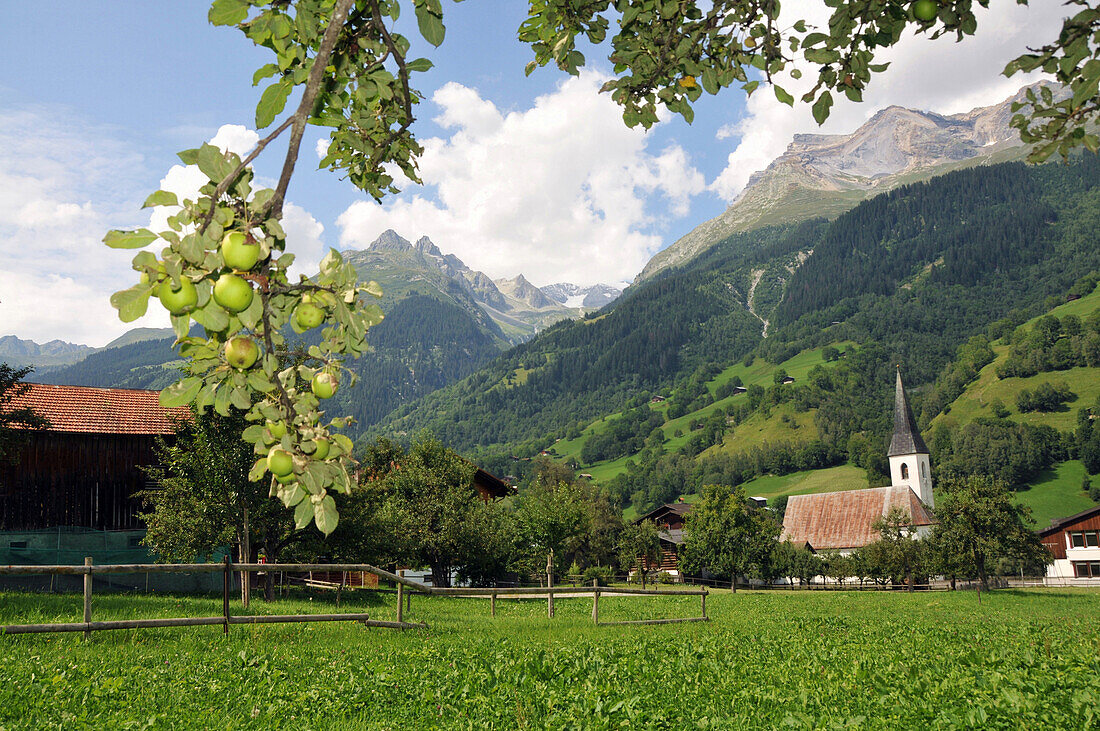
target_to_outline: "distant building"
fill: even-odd
[[[894,416],[894,431],[888,453],[892,485],[885,487],[790,496],[784,518],[782,538],[796,544],[808,544],[814,551],[831,550],[846,553],[879,539],[880,533],[873,528],[874,523],[885,516],[895,507],[900,509],[911,519],[914,533],[919,536],[927,535],[935,521],[932,511],[934,507],[928,450],[919,432],[904,389],[899,368],[897,373]]]
[[[789,385],[795,383],[795,377],[787,376],[782,379],[781,384],[785,385]]]
[[[1064,518],[1055,520],[1045,529],[1039,532],[1040,539],[1053,556],[1054,561],[1047,569],[1047,578],[1079,580],[1082,584],[1093,584],[1100,583],[1100,505]]]
[[[684,543],[684,518],[693,508],[692,504],[680,502],[662,505],[635,520],[635,524],[648,520],[653,521],[658,528],[663,556],[660,566],[649,566],[649,570],[665,572],[676,578],[681,578],[681,572],[679,568],[679,553]]]

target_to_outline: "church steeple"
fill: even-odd
[[[928,450],[921,436],[907,398],[903,385],[899,366],[897,372],[894,417],[894,430],[887,457],[915,454],[928,454]]]
[[[892,485],[909,487],[927,507],[934,507],[929,456],[929,451],[922,439],[904,389],[899,367],[897,373],[894,416],[894,430],[888,454]]]

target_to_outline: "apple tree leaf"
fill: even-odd
[[[133,322],[146,313],[151,289],[150,285],[140,284],[130,288],[113,293],[110,299],[111,304],[119,311],[119,317],[122,322]]]
[[[183,379],[169,386],[160,392],[159,399],[160,405],[166,408],[171,408],[183,406],[191,402],[202,388],[203,382],[201,378],[192,376]]]
[[[215,0],[208,13],[208,21],[213,25],[236,25],[244,21],[247,17],[249,6],[247,0]]]
[[[303,529],[308,526],[311,521],[314,517],[314,509],[311,500],[303,500],[297,503],[294,513],[295,525],[297,529]]]
[[[148,245],[157,239],[157,235],[147,229],[127,230],[111,230],[104,237],[103,242],[109,247],[119,249],[133,249],[142,248]]]
[[[334,499],[330,496],[326,495],[321,502],[314,506],[314,518],[318,529],[326,536],[331,534],[337,526],[338,522],[338,513],[336,508]]]
[[[179,205],[178,198],[176,194],[172,192],[163,190],[158,190],[150,195],[145,201],[142,206],[144,208],[158,206],[174,206]]]
[[[418,3],[415,9],[419,30],[422,36],[433,46],[438,47],[442,44],[445,34],[445,28],[442,22],[440,15],[434,12],[428,7],[428,3]]]
[[[256,109],[255,121],[257,130],[268,127],[284,109],[293,84],[284,79],[267,87],[262,94]]]

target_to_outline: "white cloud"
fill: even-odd
[[[317,273],[320,262],[327,250],[322,238],[324,226],[302,207],[288,202],[284,207],[282,225],[287,236],[287,250],[295,253],[295,261],[288,273],[294,282],[300,274],[312,275]]]
[[[135,327],[169,327],[167,315],[153,299],[147,316],[133,323],[122,323],[108,301],[111,293],[137,282],[137,274],[129,267],[134,251],[112,250],[102,244],[102,237],[109,228],[128,228],[146,224],[149,214],[139,206],[151,189],[151,176],[144,158],[113,129],[93,128],[57,109],[30,108],[0,113],[0,333],[43,342],[54,339],[100,346]],[[305,271],[314,271],[321,255],[323,226],[301,207],[287,203],[284,220],[291,248],[303,254],[298,262]],[[176,164],[162,179],[159,187],[192,197],[206,179],[194,168]],[[212,143],[241,154],[251,150],[259,136],[242,126],[225,126],[213,137]]]
[[[882,107],[896,105],[951,114],[1002,101],[1025,84],[1037,81],[1039,75],[1002,77],[1003,65],[1025,51],[1028,44],[1033,46],[1057,37],[1064,13],[1060,4],[1034,4],[1030,6],[999,4],[988,10],[975,6],[978,22],[977,34],[958,43],[946,36],[933,42],[925,35],[909,34],[875,61],[891,61],[888,71],[874,76],[861,104],[838,99],[826,124],[820,128],[812,118],[809,106],[796,99],[812,86],[815,68],[807,66],[802,81],[782,83],[796,98],[794,109],[778,103],[770,89],[762,88],[748,100],[745,116],[719,131],[719,138],[737,138],[738,144],[728,157],[727,166],[710,185],[712,190],[730,202],[740,193],[752,172],[764,169],[772,159],[783,153],[795,133],[850,133]],[[783,18],[806,18],[820,27],[827,26],[827,8],[812,0],[798,0],[783,5]]]
[[[343,246],[364,247],[388,227],[414,239],[423,234],[470,266],[497,278],[522,273],[538,285],[564,280],[582,284],[626,280],[639,270],[661,243],[660,233],[669,219],[685,215],[690,197],[704,191],[705,181],[678,145],[653,153],[646,133],[623,126],[620,109],[598,90],[604,79],[594,72],[563,81],[555,92],[538,98],[530,109],[505,113],[470,88],[452,82],[442,86],[431,98],[440,110],[434,121],[451,133],[447,137],[426,139],[419,169],[426,188],[413,188],[385,205],[357,201],[338,218]]]

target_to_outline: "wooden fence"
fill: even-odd
[[[411,594],[459,597],[489,596],[491,614],[495,617],[497,599],[547,598],[548,616],[554,617],[554,596],[591,596],[593,600],[592,617],[594,624],[603,626],[708,621],[706,610],[707,588],[688,590],[670,590],[600,587],[595,580],[592,586],[467,588],[463,587],[430,587],[368,564],[233,564],[227,556],[223,563],[181,564],[130,564],[94,565],[91,558],[86,558],[83,565],[0,566],[0,575],[83,575],[83,622],[11,625],[0,625],[0,634],[17,634],[59,632],[83,632],[86,640],[95,631],[125,629],[222,625],[224,634],[228,634],[230,625],[241,624],[352,621],[368,626],[398,629],[426,629],[428,624],[404,622],[404,615],[411,607]],[[231,615],[230,610],[231,577],[234,572],[252,573],[276,570],[295,573],[324,572],[328,574],[348,572],[369,572],[395,583],[397,595],[396,621],[371,620],[368,614],[352,613],[292,615]],[[157,573],[205,573],[223,573],[223,600],[221,616],[92,621],[93,576],[104,574]],[[599,601],[601,596],[700,596],[702,615],[695,617],[599,622]]]
[[[14,625],[0,626],[0,634],[19,634],[53,632],[83,632],[85,639],[89,639],[93,631],[124,629],[221,625],[227,635],[231,624],[247,624],[352,621],[368,626],[398,629],[427,628],[426,623],[404,623],[399,607],[397,621],[372,620],[366,613],[287,615],[230,615],[230,593],[232,572],[251,573],[274,570],[272,564],[232,564],[227,556],[223,564],[134,564],[94,565],[91,558],[86,558],[84,565],[20,566],[0,566],[0,575],[83,575],[83,622]],[[121,620],[94,622],[92,618],[93,576],[101,574],[152,573],[200,573],[220,572],[224,574],[222,616]],[[299,572],[318,571],[368,571],[395,582],[400,587],[405,585],[418,586],[415,582],[366,564],[335,565],[331,564],[280,564],[278,570]]]

